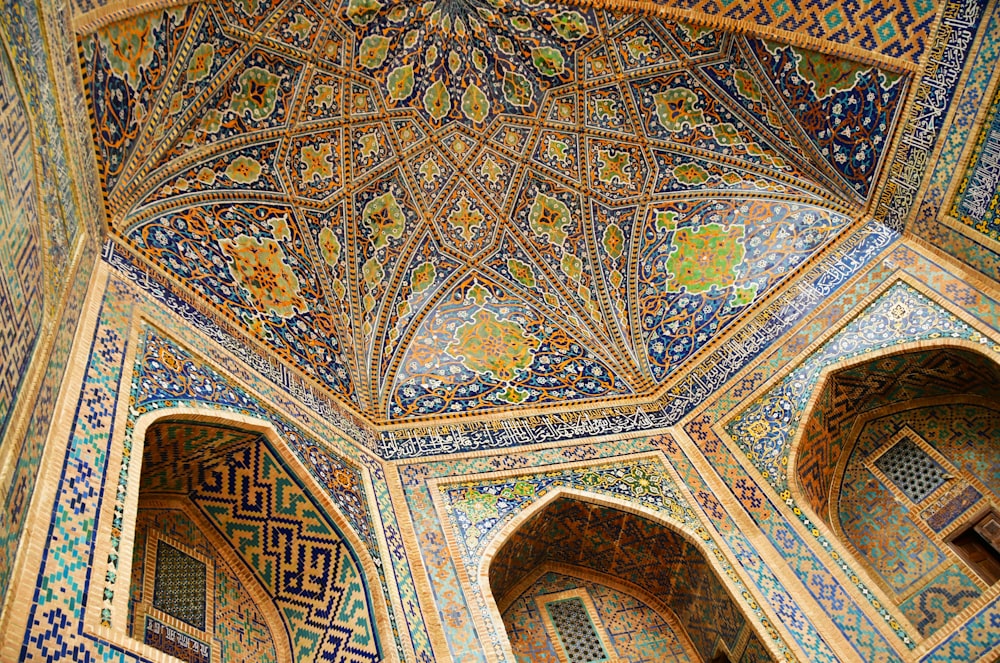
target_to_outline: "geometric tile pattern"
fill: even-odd
[[[544,406],[647,395],[841,232],[877,177],[909,79],[886,69],[663,19],[541,2],[426,4],[348,0],[322,11],[302,0],[222,6],[213,2],[123,19],[81,38],[81,63],[95,127],[95,142],[118,248],[174,276],[194,302],[376,424],[469,415],[527,405]]]
[[[156,471],[148,488],[182,493],[214,525],[268,593],[287,625],[294,659],[301,660],[322,659],[347,663],[378,660],[381,654],[364,573],[351,548],[314,499],[298,484],[261,434],[228,431],[236,440],[192,460],[178,452],[186,446],[184,439],[215,438],[216,426],[164,424],[150,426],[145,454]]]
[[[262,663],[274,663],[277,659],[271,631],[272,627],[284,629],[282,624],[269,625],[239,577],[214,549],[204,534],[183,511],[176,509],[153,509],[140,506],[136,522],[136,537],[133,551],[130,611],[142,600],[144,574],[152,564],[147,557],[146,542],[153,533],[180,541],[212,561],[215,584],[211,589],[213,609],[211,613],[215,626],[210,642],[219,646],[220,654],[219,660],[225,663],[253,660]],[[135,639],[137,632],[134,616],[130,613],[129,631]],[[151,618],[147,617],[145,637],[149,639]]]
[[[914,587],[948,560],[942,548],[928,537],[915,521],[916,515],[864,467],[847,469],[839,493],[839,519],[845,537],[891,591],[898,595],[907,595]],[[870,436],[885,431],[883,427],[872,426]]]
[[[93,352],[88,358],[76,415],[69,433],[65,451],[59,460],[62,465],[56,488],[53,520],[49,530],[47,544],[53,551],[39,564],[37,586],[49,588],[38,593],[29,610],[29,624],[19,656],[21,660],[50,660],[57,656],[94,660],[95,648],[79,636],[86,595],[85,584],[72,580],[79,569],[87,569],[93,564],[94,524],[101,505],[101,499],[79,499],[81,489],[94,496],[100,496],[100,488],[90,482],[101,483],[109,454],[109,441],[115,430],[112,414],[115,410],[127,343],[120,334],[132,312],[135,301],[128,288],[110,285],[107,300],[102,303],[99,313],[100,323],[92,339]]]
[[[726,426],[728,434],[750,463],[757,468],[803,525],[813,530],[820,545],[831,553],[830,543],[811,521],[817,516],[798,506],[788,490],[788,460],[789,446],[810,396],[815,392],[822,369],[830,364],[902,343],[948,336],[986,344],[988,340],[971,327],[904,284],[897,283],[891,285],[857,317],[853,319],[806,358],[796,360],[796,368],[762,396],[749,403],[740,404],[737,414]],[[872,608],[879,611],[904,643],[911,647],[914,643],[904,627],[884,611],[856,572],[850,569],[850,562],[837,555],[835,563],[851,575],[853,583],[867,596]],[[835,621],[846,620],[844,628],[857,630],[846,623],[868,619],[858,607],[839,602],[828,609]],[[744,482],[737,496],[752,512],[760,509],[760,496],[740,498],[739,493],[749,490],[756,494],[760,491]],[[866,629],[859,630],[869,642],[862,645],[859,640],[854,640],[855,646],[883,648],[889,644]],[[789,554],[792,543],[787,537],[788,527],[780,527],[781,532],[773,532],[780,549]],[[940,554],[928,549],[922,562],[931,568]],[[860,492],[858,499],[883,499],[876,495]],[[819,564],[819,560],[811,553],[809,566]],[[897,506],[882,500],[885,508],[895,510]],[[875,652],[866,652],[863,657],[875,656]],[[898,582],[906,584],[901,575]]]
[[[154,590],[152,606],[200,630],[205,630],[206,602],[206,566],[204,562],[195,558],[160,540],[157,545]]]
[[[348,449],[338,448],[336,452],[320,445],[298,426],[282,416],[267,411],[242,387],[229,381],[212,368],[195,361],[190,352],[148,327],[143,335],[141,353],[133,383],[133,396],[137,405],[148,411],[185,401],[201,404],[211,404],[239,412],[263,416],[272,420],[280,436],[326,489],[329,496],[370,548],[375,551],[371,522],[363,496],[362,476],[356,462],[345,457]],[[192,432],[185,432],[182,424],[153,431],[166,431],[170,440],[159,440],[171,451],[165,461],[168,467],[178,458],[195,466],[196,461],[203,456],[236,444],[235,439],[248,437],[223,428],[209,429],[198,427]],[[182,454],[173,447],[178,444],[186,445]]]
[[[2,440],[21,380],[26,375],[29,360],[41,327],[45,292],[42,273],[40,212],[35,182],[34,146],[26,107],[20,94],[6,50],[0,44],[0,123],[3,138],[0,142],[0,368],[0,440]]]
[[[0,594],[7,596],[15,558],[19,551],[42,457],[91,271],[97,258],[96,232],[102,213],[98,174],[92,165],[93,144],[84,102],[75,81],[78,58],[67,15],[54,13],[40,3],[3,0],[0,4],[0,186],[0,388],[0,442],[5,458],[0,498]],[[22,402],[24,415],[16,423],[10,419],[15,398]],[[24,189],[26,174],[33,181],[30,192]],[[4,225],[15,218],[18,225],[10,229]]]
[[[787,490],[780,494],[784,504],[769,495],[759,486],[711,429],[709,416],[691,422],[684,430],[701,445],[702,452],[710,455],[714,465],[728,484],[736,500],[759,525],[762,532],[802,583],[800,590],[808,591],[846,638],[862,660],[892,661],[898,656],[897,649],[875,626],[876,620],[885,620],[906,647],[912,648],[915,644],[902,626],[879,604],[842,555],[836,555],[833,562],[824,563],[823,556],[809,544],[816,539],[829,555],[830,545],[800,509],[796,509]],[[708,513],[723,523],[733,539],[738,529],[694,469],[688,469],[684,476],[687,481],[697,483],[700,497]],[[774,589],[777,582],[760,569],[767,565],[762,562],[754,565],[758,583],[772,594],[780,615],[787,609],[787,601],[794,602],[795,591],[790,591],[787,599]],[[835,661],[837,656],[815,645],[807,632],[797,634],[799,643],[809,652],[809,661],[822,657]],[[843,571],[865,598],[858,599],[851,591],[851,585],[839,579],[834,568]],[[796,518],[812,529],[811,535],[798,532],[790,518]],[[677,444],[665,436],[661,444],[673,454],[678,455]],[[742,555],[747,551],[747,544],[738,539],[730,544]],[[804,618],[800,615],[785,617],[791,623]],[[872,614],[865,599],[875,604],[871,608],[881,613]],[[783,507],[790,507],[791,514],[786,517]],[[754,561],[754,555],[748,555],[748,561]]]
[[[127,390],[133,366],[129,364],[127,376],[122,381],[125,355],[135,349],[141,355],[142,349],[132,347],[130,327],[138,324],[142,343],[141,321],[132,317],[142,311],[160,327],[179,337],[175,321],[163,316],[156,308],[143,309],[136,305],[143,300],[133,288],[112,277],[106,280],[106,296],[97,312],[97,326],[89,345],[93,352],[87,359],[83,392],[74,417],[56,488],[55,517],[48,534],[50,540],[63,540],[70,544],[57,553],[54,548],[38,568],[38,582],[52,589],[35,595],[20,657],[24,660],[51,660],[54,655],[84,660],[104,660],[105,643],[83,633],[81,628],[88,587],[71,579],[78,573],[92,573],[93,582],[104,582],[105,609],[100,604],[87,608],[98,611],[102,619],[111,620],[108,600],[112,600],[118,568],[117,554],[111,555],[106,566],[94,557],[96,522],[104,500],[116,501],[116,497],[127,493],[103,477],[116,432],[114,418],[120,393],[123,403],[129,403]],[[302,619],[302,626],[323,632],[326,643],[316,639],[312,648],[341,649],[341,660],[372,660],[381,644],[375,637],[371,603],[364,594],[373,581],[349,570],[360,565],[342,546],[340,555],[332,554],[324,557],[322,553],[323,526],[340,543],[341,537],[322,509],[311,502],[312,497],[296,497],[301,486],[281,481],[281,473],[291,474],[277,458],[266,453],[257,456],[262,475],[276,480],[280,490],[270,490],[276,501],[272,506],[293,515],[298,508],[312,513],[305,517],[295,515],[294,520],[302,526],[319,517],[322,523],[311,523],[303,560],[318,572],[335,566],[341,573],[311,598],[320,602],[336,593],[341,581],[349,588],[338,596],[349,603],[341,611],[324,615],[325,621],[308,623],[311,611],[299,596],[298,604],[288,605],[294,613],[290,621]],[[299,437],[284,438],[306,456],[302,460],[310,471],[315,471],[326,451],[321,447],[310,461],[308,445],[300,430],[294,430]],[[218,393],[194,390],[206,399],[187,402],[226,410],[227,400],[238,397],[222,388]],[[311,577],[274,575],[272,580],[292,593],[308,593]],[[358,644],[342,631],[327,628],[332,620],[348,625],[365,642]],[[344,450],[357,453],[330,429],[323,428],[331,442],[344,445]],[[242,413],[265,417],[269,414],[259,403]],[[204,355],[209,353],[205,339],[195,339],[192,344]],[[308,413],[289,407],[290,415],[309,419]],[[235,370],[248,385],[253,384],[253,375]],[[209,384],[197,370],[193,372],[202,388]],[[132,447],[126,443],[123,456],[127,462]],[[146,405],[128,410],[134,418]],[[240,532],[255,516],[248,512]],[[163,402],[152,401],[149,408],[165,407]],[[221,512],[215,514],[215,520],[233,517]],[[118,585],[126,584],[122,591],[128,590],[127,579],[118,578]],[[84,490],[89,496],[80,503],[79,490]],[[111,529],[112,544],[118,541],[118,533]],[[131,431],[135,421],[128,421],[124,428]],[[128,462],[120,477],[127,480]],[[281,436],[288,431],[275,423]],[[269,522],[280,523],[280,517],[270,517]],[[257,660],[257,654],[249,652],[247,658]],[[266,588],[270,585],[258,578],[257,582]],[[193,361],[188,368],[200,368]],[[282,569],[271,564],[274,573]],[[231,659],[242,660],[238,652]],[[331,600],[330,607],[342,605]],[[245,505],[247,509],[265,505]],[[239,472],[232,478],[239,483]]]
[[[608,656],[593,624],[581,599],[576,597],[544,603],[551,618],[570,663],[595,663],[608,660]]]
[[[640,2],[626,0],[616,8],[638,12],[679,11],[704,15],[711,18],[738,22],[760,30],[770,28],[807,34],[814,38],[892,57],[904,58],[916,64],[927,47],[934,18],[940,6],[939,2],[902,2],[868,7],[867,11],[859,12],[850,4],[834,2],[818,6],[799,7],[783,3],[749,2],[720,4],[703,0],[679,2],[673,0],[657,3],[654,9]],[[72,4],[77,14],[91,12],[109,4],[108,0],[75,0]],[[361,10],[368,5],[351,2],[356,14],[364,15]],[[595,2],[598,6],[610,3]]]
[[[482,605],[484,600],[477,584],[467,589],[456,579],[455,562],[442,543],[446,536],[431,504],[433,489],[427,483],[433,478],[462,476],[500,470],[520,472],[507,479],[463,482],[446,494],[454,509],[445,510],[462,550],[460,560],[472,570],[479,566],[484,538],[488,540],[502,525],[532,503],[536,495],[543,495],[561,486],[633,501],[680,523],[690,531],[698,531],[706,523],[680,498],[660,463],[624,460],[638,451],[654,452],[661,438],[620,437],[610,442],[583,443],[566,447],[544,448],[527,453],[510,452],[397,465],[423,559],[432,577],[436,606],[449,617],[448,632],[449,643],[471,631],[469,609],[462,596],[469,596],[469,603]],[[718,504],[705,515],[728,524],[721,535],[729,539],[731,552],[753,583],[788,626],[792,637],[809,652],[810,660],[833,662],[836,656],[767,565],[753,545],[731,521]],[[728,554],[711,539],[706,541],[713,558],[723,562],[722,571],[736,587],[734,591],[743,613],[752,619],[782,658],[792,655],[758,602],[745,602],[752,593],[726,561]],[[467,490],[498,496],[499,521],[487,511],[475,511],[477,523],[460,516],[466,511],[458,508],[460,502],[470,502]],[[574,469],[556,470],[553,465],[603,459],[607,466],[590,464]],[[699,485],[698,473],[685,469],[681,478],[689,485]],[[687,462],[676,446],[669,447],[672,462],[683,464]],[[642,488],[644,484],[637,482],[640,468],[642,477],[657,488],[658,495]]]
[[[952,617],[960,612],[974,600],[980,597],[982,592],[968,574],[956,565],[952,565],[933,578],[927,587],[918,592],[900,604],[900,608],[922,635],[927,636],[937,631]]]
[[[911,622],[925,636],[935,632],[982,593],[941,535],[928,536],[918,524],[922,520],[934,529],[933,520],[941,512],[933,505],[909,505],[876,479],[865,466],[865,460],[902,426],[909,426],[923,441],[950,460],[958,472],[948,471],[956,493],[978,479],[971,470],[992,474],[997,462],[990,435],[1000,429],[1000,412],[982,406],[944,403],[938,405],[905,410],[869,422],[863,427],[851,452],[838,490],[841,527],[847,542],[859,558],[880,577]],[[957,512],[949,516],[952,520],[976,505],[976,500],[952,500],[944,507]],[[897,445],[906,442],[918,450],[919,454],[943,470],[916,442],[903,438]]]
[[[921,663],[947,663],[955,661],[995,660],[1000,650],[1000,598],[995,598],[971,617],[958,629],[949,635],[920,659]]]
[[[944,336],[986,342],[984,338],[969,325],[944,310],[905,284],[898,283],[891,286],[858,317],[854,319],[803,361],[765,395],[752,402],[726,426],[727,431],[769,482],[780,491],[785,489],[788,479],[786,468],[790,443],[798,425],[796,415],[801,413],[817,385],[822,369],[831,364],[900,343],[932,339]],[[982,363],[976,360],[971,367],[976,368]]]
[[[958,348],[914,351],[888,356],[830,374],[822,387],[803,430],[803,437],[796,465],[799,484],[815,513],[825,517],[834,472],[849,441],[848,436],[858,416],[865,412],[913,398],[922,398],[958,393],[989,397],[1000,383],[1000,367],[979,354]]]

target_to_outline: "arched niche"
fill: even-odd
[[[125,637],[111,638],[147,657],[156,650],[186,661],[370,661],[395,660],[395,653],[384,645],[389,616],[379,588],[377,570],[363,540],[266,422],[183,408],[139,419],[133,449],[141,464],[132,466],[121,535],[133,545],[122,547],[120,592],[128,601],[116,600],[111,628]]]
[[[970,344],[918,347],[833,367],[819,381],[790,454],[790,487],[798,501],[813,511],[814,520],[829,531],[887,601],[925,637],[941,632],[950,620],[1000,592],[1000,518],[993,518],[1000,510],[1000,367]]]
[[[510,641],[511,660],[522,662],[538,660],[677,661],[737,661],[746,650],[762,660],[771,660],[753,625],[723,584],[712,561],[694,540],[659,521],[607,500],[598,500],[575,491],[563,491],[544,501],[514,524],[487,551],[481,578],[496,603],[496,619],[502,620]],[[613,594],[630,607],[616,612],[606,599]],[[549,609],[565,600],[569,610]],[[581,659],[570,654],[570,650],[579,650]],[[588,651],[597,652],[589,659],[583,655]]]

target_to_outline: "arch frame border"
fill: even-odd
[[[271,422],[261,418],[226,410],[214,409],[208,406],[177,405],[144,413],[134,419],[124,510],[120,530],[120,543],[114,554],[111,549],[116,502],[112,499],[103,499],[98,516],[92,557],[99,564],[111,554],[118,556],[116,589],[110,602],[110,627],[102,625],[104,600],[104,582],[91,582],[87,604],[83,609],[83,632],[144,656],[157,661],[163,654],[129,636],[125,622],[128,591],[122,591],[118,583],[131,578],[132,556],[135,544],[135,528],[140,493],[141,461],[148,429],[154,424],[168,422],[183,422],[195,424],[222,425],[261,435],[293,477],[315,500],[338,530],[363,574],[374,622],[372,628],[379,640],[384,660],[399,663],[398,652],[392,637],[392,619],[387,598],[382,591],[372,591],[378,584],[378,571],[367,545],[309,470],[302,463],[284,441]],[[124,455],[124,432],[113,439],[109,463],[110,468],[106,476],[116,476],[114,469],[122,470]],[[357,467],[365,480],[366,494],[371,480],[367,468]],[[221,548],[223,557],[232,552]],[[282,618],[281,624],[287,631],[287,625]],[[109,489],[109,484],[105,483],[105,494]],[[371,498],[367,493],[364,498],[366,502]]]
[[[724,546],[716,540],[711,528],[698,513],[685,486],[667,458],[659,451],[645,451],[631,455],[601,458],[582,462],[566,462],[540,467],[429,478],[425,484],[444,533],[448,551],[454,562],[456,576],[464,595],[473,627],[479,636],[486,659],[491,663],[507,660],[514,660],[498,606],[489,584],[489,567],[498,550],[521,525],[556,499],[566,497],[632,514],[668,528],[693,545],[703,557],[753,632],[776,660],[783,660],[772,640],[778,640],[789,651],[800,657],[804,656],[765,600],[759,596],[757,587],[745,577],[742,567],[731,559]],[[683,497],[686,507],[694,513],[701,531],[690,529],[651,509],[618,497],[561,485],[534,499],[492,532],[474,569],[464,562],[457,535],[442,498],[443,489],[456,484],[533,476],[563,470],[585,470],[590,467],[639,462],[652,459],[662,467]],[[747,609],[746,601],[762,611],[759,616]],[[734,590],[733,584],[742,585],[743,596]],[[708,546],[709,542],[716,544],[714,550]]]
[[[980,336],[980,343],[952,338],[941,338],[903,342],[835,362],[831,366],[851,361],[865,362],[882,355],[895,354],[916,348],[939,347],[944,340],[974,350],[989,357],[991,352],[1000,358],[1000,332],[940,295],[929,285],[907,272],[904,267],[897,266],[881,282],[840,317],[837,324],[826,329],[777,369],[741,401],[711,424],[712,429],[729,448],[735,459],[775,503],[787,505],[786,520],[802,537],[808,547],[824,561],[834,558],[832,564],[824,564],[832,576],[850,581],[841,583],[845,590],[869,616],[878,627],[888,626],[882,616],[872,611],[872,600],[877,601],[886,614],[901,624],[913,626],[877,583],[871,582],[866,569],[841,543],[816,513],[806,512],[811,527],[819,521],[830,547],[824,549],[774,487],[735,445],[735,441],[726,429],[727,425],[738,418],[755,402],[774,390],[812,356],[867,311],[879,299],[896,286],[904,285],[943,311],[966,325]],[[909,637],[914,644],[906,649],[905,661],[917,660],[957,630],[953,629],[946,633],[937,632],[926,638]],[[792,495],[793,451],[797,451],[803,431],[800,423],[789,440],[789,456],[785,472],[789,490]],[[682,427],[704,413],[710,406],[703,404],[688,414],[678,425]],[[728,382],[730,386],[760,365],[763,359],[759,359],[745,367]],[[814,313],[783,336],[779,343],[785,343],[807,325]],[[814,387],[799,415],[809,412],[818,398],[819,391]],[[857,575],[858,570],[865,571],[859,577],[872,597],[865,597],[861,589],[848,576],[848,571]],[[898,635],[889,630],[882,630],[892,643],[899,641]],[[921,251],[904,241],[901,245],[921,255]],[[836,556],[851,563],[851,567],[843,567]],[[825,366],[820,375],[825,379]],[[817,388],[823,384],[818,378]],[[981,282],[973,281],[974,288]]]

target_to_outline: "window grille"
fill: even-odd
[[[579,597],[549,602],[546,607],[566,651],[569,663],[595,663],[609,660],[603,645],[582,601]]]
[[[152,603],[153,607],[200,630],[205,630],[206,610],[206,565],[201,561],[160,540],[157,546],[154,590]]]
[[[944,468],[913,441],[907,438],[902,438],[875,461],[875,466],[884,473],[889,480],[914,502],[918,503],[930,495],[949,478]]]

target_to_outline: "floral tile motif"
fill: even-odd
[[[875,179],[908,77],[875,67],[661,19],[544,2],[427,2],[344,0],[322,11],[306,0],[275,0],[158,11],[115,22],[80,37],[81,67],[93,111],[96,141],[116,246],[139,262],[167,271],[199,309],[227,323],[353,412],[377,424],[420,423],[499,412],[521,404],[578,407],[611,399],[647,396],[804,262],[823,250],[848,224],[847,211],[869,192],[856,183]],[[871,130],[862,142],[876,148],[840,159],[845,126],[856,122]],[[491,292],[487,308],[466,297],[475,283]],[[717,194],[715,210],[697,200],[708,189]],[[715,251],[725,258],[702,264]],[[258,31],[249,42],[240,30]]]

